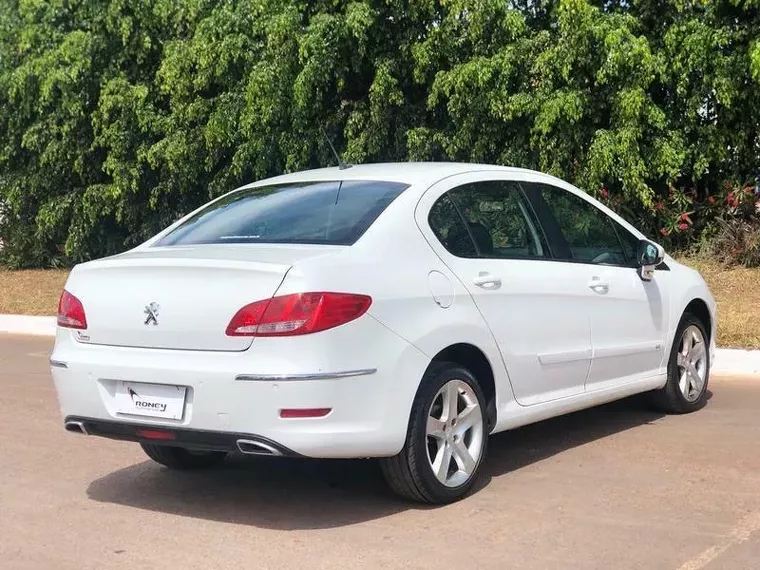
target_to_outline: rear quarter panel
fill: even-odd
[[[278,294],[286,294],[292,290],[329,290],[369,294],[373,300],[368,314],[424,354],[428,363],[441,351],[454,344],[466,342],[480,349],[491,365],[495,379],[497,405],[513,399],[511,387],[498,347],[465,287],[431,249],[415,223],[414,210],[420,194],[411,188],[394,201],[358,242],[326,263],[318,259],[296,264],[289,272]],[[436,303],[432,293],[429,276],[432,271],[439,272],[438,285],[448,280],[451,303],[446,309]],[[412,377],[398,379],[409,399],[410,406],[425,370],[420,368]]]

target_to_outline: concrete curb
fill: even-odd
[[[56,331],[56,317],[16,315],[0,314],[0,333],[21,334],[48,336],[54,336]]]
[[[738,375],[747,374],[755,375],[760,374],[760,350],[724,349],[716,349],[715,361],[713,365],[713,372]]]
[[[723,349],[719,348],[716,352],[715,361],[713,365],[713,372],[728,374],[744,375],[749,374],[755,375],[760,374],[760,350]],[[45,336],[54,336],[56,331],[56,318],[43,316],[8,315],[0,314],[0,333],[21,334]]]

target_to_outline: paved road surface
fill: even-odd
[[[517,569],[757,570],[760,566],[760,379],[714,378],[707,408],[691,416],[665,417],[647,410],[638,400],[630,400],[493,437],[491,451],[480,491],[462,502],[442,508],[422,508],[401,502],[387,492],[373,462],[320,462],[237,458],[218,471],[199,473],[171,473],[145,459],[137,445],[69,434],[63,431],[46,362],[51,340],[0,335],[0,568],[45,570],[126,569],[340,569],[344,568]]]

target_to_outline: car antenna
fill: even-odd
[[[352,167],[353,165],[349,163],[344,163],[334,147],[330,139],[327,135],[323,128],[322,131],[323,135],[336,159],[337,159],[338,165],[339,170],[347,169]]]

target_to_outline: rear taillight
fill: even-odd
[[[87,322],[84,308],[80,300],[69,292],[64,290],[59,300],[57,322],[60,327],[78,329],[87,329]]]
[[[365,313],[371,305],[371,297],[364,295],[324,292],[311,292],[274,297],[268,300],[255,302],[245,306],[237,312],[228,325],[226,332],[227,336],[287,336],[308,334],[333,328],[356,319]]]

